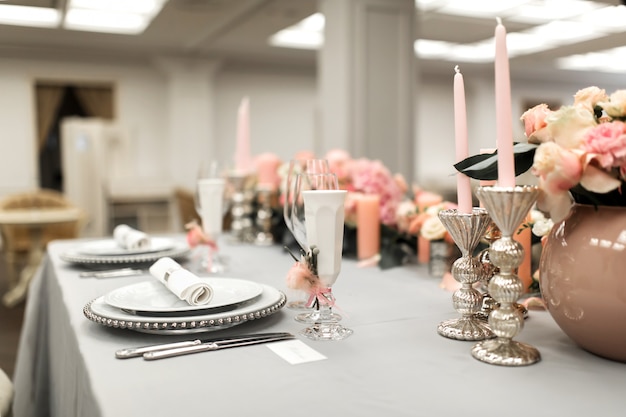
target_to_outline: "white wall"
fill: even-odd
[[[61,80],[71,82],[109,82],[114,85],[118,120],[131,131],[134,167],[138,177],[169,180],[175,184],[190,186],[192,178],[176,177],[176,167],[168,167],[168,151],[175,142],[168,130],[168,102],[167,75],[154,65],[98,64],[72,62],[0,59],[0,196],[16,191],[36,188],[37,172],[35,144],[34,83],[38,80]],[[214,143],[218,158],[223,161],[231,161],[233,156],[237,109],[243,96],[250,96],[251,124],[251,146],[253,155],[271,150],[287,161],[296,151],[316,148],[316,81],[314,72],[300,69],[241,68],[218,69],[214,78],[215,110],[213,131]],[[416,115],[415,180],[426,189],[455,188],[453,175],[454,135],[452,86],[453,70],[448,76],[423,76],[416,90]],[[470,154],[495,146],[495,103],[492,77],[473,74],[465,76]],[[523,113],[522,103],[528,99],[558,100],[570,104],[572,95],[587,84],[545,82],[512,79],[514,121]],[[205,157],[203,144],[199,143],[197,149],[185,149],[186,162],[195,167]],[[515,123],[515,140],[524,140],[521,123]],[[598,85],[611,93],[617,86]]]

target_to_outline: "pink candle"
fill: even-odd
[[[235,167],[235,171],[239,173],[246,174],[250,172],[252,162],[250,146],[250,135],[249,112],[249,101],[248,97],[244,97],[241,102],[238,110],[236,146],[234,159]]]
[[[267,152],[259,155],[255,159],[258,179],[257,183],[259,188],[274,190],[278,187],[280,180],[278,173],[278,169],[282,162],[278,156],[272,153]]]
[[[511,96],[509,64],[506,41],[506,30],[498,17],[495,32],[495,42],[496,46],[495,61],[495,84],[496,106],[497,139],[498,157],[498,185],[504,187],[515,187],[515,181],[513,146]]]
[[[454,80],[454,105],[455,127],[456,162],[458,162],[468,157],[468,142],[467,131],[466,108],[463,76],[460,71],[458,66],[456,66]],[[472,213],[472,198],[470,178],[461,173],[457,173],[457,192],[458,212],[463,213]]]
[[[362,195],[356,201],[357,229],[357,253],[358,259],[367,259],[372,257],[379,253],[380,245],[380,197],[377,195]]]

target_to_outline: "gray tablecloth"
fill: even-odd
[[[171,337],[108,328],[85,319],[82,310],[87,302],[123,285],[148,280],[149,276],[106,279],[79,279],[80,270],[63,262],[58,255],[78,244],[75,240],[53,243],[30,289],[15,376],[15,416],[104,416],[288,416],[445,416],[449,415],[482,416],[489,414],[543,416],[623,415],[626,404],[626,365],[599,358],[578,348],[559,329],[546,311],[531,311],[524,330],[516,339],[536,346],[543,356],[540,363],[519,369],[487,365],[470,357],[471,342],[452,341],[436,334],[438,322],[459,316],[452,308],[451,293],[439,289],[439,280],[428,275],[425,268],[410,266],[383,271],[376,268],[358,268],[354,261],[344,260],[341,274],[333,290],[347,326],[354,330],[354,336],[340,342],[314,342],[300,337],[305,343],[326,356],[327,360],[291,365],[263,345],[198,354],[152,362],[140,359],[116,360],[113,353],[119,348],[163,342]],[[293,260],[280,247],[224,246],[222,252],[231,258],[230,276],[265,283],[285,291],[284,279]],[[305,326],[294,321],[295,312],[286,308],[271,316],[218,332],[224,334],[264,331],[287,331],[296,333]]]

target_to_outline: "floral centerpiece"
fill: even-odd
[[[573,202],[603,206],[626,206],[626,196],[623,192],[623,186],[626,180],[626,97],[626,90],[617,90],[609,96],[603,89],[593,86],[578,91],[574,96],[573,104],[564,106],[557,110],[552,110],[545,104],[540,104],[526,111],[520,118],[524,123],[528,144],[516,144],[515,151],[516,174],[521,173],[530,168],[532,173],[538,177],[541,192],[537,206],[548,214],[556,222],[563,219],[568,213]],[[455,165],[458,170],[475,179],[493,179],[494,166],[497,166],[497,155],[477,155]]]
[[[626,363],[626,311],[623,300],[615,296],[623,287],[623,273],[626,263],[623,252],[626,247],[626,197],[624,188],[626,174],[626,90],[619,90],[609,95],[599,87],[588,87],[575,93],[573,103],[554,111],[544,104],[531,108],[521,116],[529,144],[518,144],[515,157],[517,174],[528,168],[537,177],[540,190],[537,207],[548,215],[555,223],[545,242],[539,264],[539,287],[549,313],[565,333],[580,346],[597,355]],[[474,178],[483,179],[497,161],[497,154],[478,160],[474,156],[456,165],[457,169]]]

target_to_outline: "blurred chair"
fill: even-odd
[[[11,415],[11,411],[14,393],[14,387],[12,382],[10,379],[2,369],[0,369],[0,416],[4,417],[8,417]]]
[[[9,277],[9,288],[14,287],[18,280],[19,271],[26,263],[30,261],[34,250],[43,249],[51,241],[57,239],[69,239],[78,237],[85,222],[85,217],[80,210],[79,216],[74,216],[69,220],[64,220],[57,222],[45,222],[43,218],[41,225],[31,224],[22,224],[18,221],[12,222],[7,221],[0,224],[2,240],[2,247],[7,265]],[[42,211],[58,209],[78,209],[59,192],[53,190],[41,189],[36,191],[15,194],[7,196],[0,201],[0,213],[12,214],[19,211],[27,213],[31,210],[38,210]]]
[[[183,227],[188,223],[194,220],[199,224],[201,224],[201,220],[199,215],[197,213],[195,206],[194,195],[193,191],[186,188],[180,187],[175,187],[174,194],[177,206],[179,218],[180,222]]]

